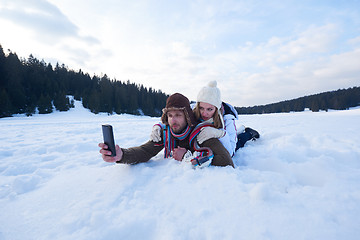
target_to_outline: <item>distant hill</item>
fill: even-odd
[[[257,114],[270,113],[293,112],[298,112],[303,111],[307,108],[314,112],[317,112],[321,110],[327,111],[330,109],[339,110],[343,110],[348,109],[352,107],[360,106],[360,87],[354,87],[346,89],[341,89],[334,91],[325,92],[321,93],[298,98],[293,100],[281,101],[281,102],[264,105],[249,107],[235,107],[239,114]]]

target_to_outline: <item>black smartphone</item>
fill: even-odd
[[[102,129],[104,142],[108,147],[108,150],[112,151],[110,156],[112,157],[116,156],[115,142],[114,141],[113,129],[111,125],[102,125]]]

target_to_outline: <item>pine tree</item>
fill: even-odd
[[[0,46],[0,89],[1,89],[5,88],[6,84],[6,73],[5,69],[6,61],[7,60],[4,51],[3,53],[3,49],[1,45]]]
[[[0,92],[0,118],[3,117],[7,117],[11,116],[11,115],[14,111],[12,104],[7,93],[5,89],[2,89]]]
[[[14,108],[14,113],[23,113],[26,106],[26,93],[23,84],[23,67],[19,59],[15,53],[10,52],[6,59],[5,66],[5,89],[7,89],[8,98],[9,98]]]
[[[53,111],[53,107],[51,102],[51,98],[47,95],[45,95],[47,96],[41,95],[38,104],[38,108],[39,114],[47,114],[52,112]]]
[[[114,96],[113,91],[113,87],[110,80],[109,79],[106,74],[100,79],[99,86],[100,84],[100,107],[99,111],[102,112],[112,113],[114,108],[113,109]]]
[[[55,97],[53,102],[56,109],[60,111],[68,111],[72,105],[71,104],[69,100],[69,98],[67,98],[64,92],[59,92]]]
[[[319,112],[320,109],[318,101],[314,99],[311,103],[311,105],[310,109],[314,112]]]

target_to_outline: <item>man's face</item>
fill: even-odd
[[[167,112],[168,123],[173,132],[179,134],[177,133],[181,133],[184,130],[187,125],[187,124],[184,112],[180,110],[172,110]]]

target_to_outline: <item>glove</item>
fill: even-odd
[[[209,157],[205,156],[207,157],[199,157],[201,156],[197,157],[191,160],[192,166],[195,170],[195,168],[200,168],[209,167],[211,164],[213,157],[214,156]]]
[[[158,142],[161,141],[161,127],[157,124],[153,126],[151,135],[150,136],[150,140],[154,142]]]
[[[213,127],[203,127],[197,137],[197,140],[199,144],[201,144],[205,141],[211,138],[220,138],[224,136],[225,135],[225,131],[221,129],[217,129]]]
[[[194,157],[192,152],[190,150],[186,150],[188,151],[184,154],[182,161],[184,162],[188,162],[187,163],[191,161]]]

